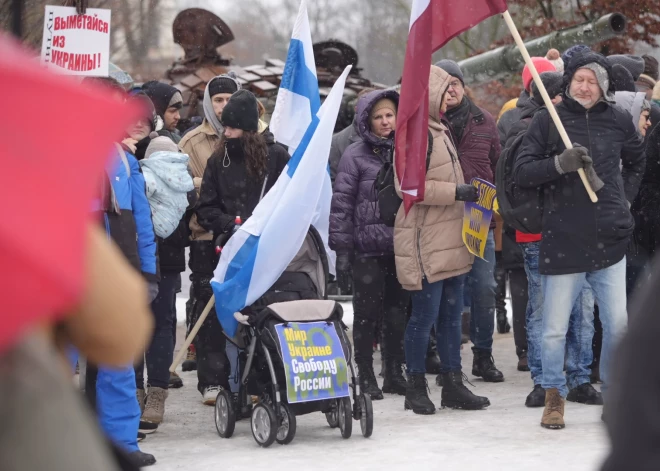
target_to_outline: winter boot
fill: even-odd
[[[490,405],[488,398],[474,395],[463,383],[463,374],[459,371],[442,374],[443,378],[442,401],[441,406],[455,409],[474,410],[484,409]]]
[[[525,406],[531,408],[538,407],[542,407],[545,405],[545,401],[546,393],[544,388],[539,384],[537,384],[527,397],[525,402]]]
[[[523,352],[519,354],[519,360],[517,366],[517,370],[523,372],[531,371],[530,370],[528,364],[528,359],[527,352]]]
[[[545,406],[542,417],[541,426],[548,429],[561,429],[565,428],[564,415],[564,401],[557,388],[554,388],[546,390]]]
[[[590,383],[584,383],[575,388],[571,389],[568,394],[566,399],[567,401],[580,403],[588,405],[603,405],[603,399],[602,394],[595,389]]]
[[[147,434],[152,433],[157,429],[158,425],[162,423],[165,410],[165,402],[168,396],[168,390],[151,386],[147,395],[145,408],[141,418],[139,431]]]
[[[143,412],[145,407],[145,405],[146,393],[144,389],[137,388],[136,391],[136,395],[138,403],[140,407],[141,412]]]
[[[401,395],[406,395],[407,384],[402,371],[402,363],[399,361],[387,360],[385,364],[385,372],[382,392]]]
[[[415,414],[430,415],[435,413],[435,406],[429,398],[428,395],[428,384],[424,374],[409,374],[409,378],[405,394],[404,409],[407,410],[411,409]]]
[[[441,361],[437,352],[433,351],[427,352],[425,363],[426,373],[431,374],[439,374],[441,366]]]
[[[129,454],[128,457],[134,466],[140,468],[153,465],[157,462],[154,456],[143,452],[138,450]]]
[[[360,387],[362,392],[369,395],[372,400],[383,400],[383,394],[378,385],[372,365],[360,364],[358,367],[359,379]]]
[[[194,345],[190,345],[187,351],[187,355],[182,365],[182,371],[186,372],[189,371],[193,371],[197,369],[196,352]]]
[[[171,372],[170,374],[169,381],[169,388],[177,389],[183,387],[183,383],[182,380],[179,375],[175,372]]]
[[[481,377],[486,382],[504,382],[504,377],[502,372],[497,369],[494,363],[494,360],[490,352],[477,349],[473,347],[472,349],[474,354],[472,374],[477,377]]]

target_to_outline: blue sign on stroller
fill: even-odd
[[[280,324],[275,326],[280,343],[286,378],[287,392],[287,400],[289,404],[329,399],[334,399],[349,396],[349,385],[348,368],[342,345],[333,324],[325,322],[294,323]]]

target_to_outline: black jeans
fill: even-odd
[[[229,390],[229,362],[225,352],[226,340],[221,326],[214,309],[208,314],[194,341],[196,350],[197,362],[198,390],[202,393],[208,386],[220,386]],[[194,326],[213,294],[210,283],[219,258],[215,253],[213,241],[193,241],[190,248],[191,288],[192,293],[190,310],[191,316],[190,328]]]
[[[506,269],[501,267],[502,251],[496,251],[496,264],[494,274],[496,283],[495,300],[496,312],[499,318],[502,314],[506,316],[506,293],[507,271]]]
[[[180,274],[176,272],[161,272],[161,279],[159,283],[159,291],[157,296],[151,304],[151,310],[154,316],[154,329],[151,342],[145,354],[149,387],[168,389],[169,381],[169,368],[173,359],[174,343],[172,326],[176,319],[175,302],[177,285]],[[135,366],[136,387],[140,389],[144,389],[144,360]]]
[[[404,361],[403,340],[406,325],[407,309],[409,301],[409,293],[402,288],[397,279],[394,256],[356,258],[353,267],[353,302],[354,314],[353,337],[356,363],[372,366],[373,358],[373,346],[376,328],[380,316],[383,316],[383,347],[385,360]]]
[[[528,350],[526,322],[526,312],[528,301],[528,282],[525,270],[522,267],[506,271],[509,279],[512,302],[512,311],[514,341],[516,348],[516,352],[519,357]]]

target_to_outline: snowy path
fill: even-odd
[[[418,416],[403,410],[403,397],[387,395],[383,401],[375,401],[374,435],[368,440],[360,436],[359,423],[354,422],[352,439],[342,440],[338,430],[329,428],[323,415],[319,413],[298,417],[297,434],[292,444],[285,446],[274,444],[269,449],[260,449],[252,438],[248,420],[237,423],[235,434],[231,439],[221,439],[215,430],[213,408],[202,405],[196,386],[196,373],[181,373],[185,386],[178,390],[171,390],[166,409],[166,422],[140,445],[142,449],[157,456],[158,464],[152,469],[165,471],[191,469],[196,471],[254,469],[377,470],[403,469],[428,470],[544,470],[597,470],[607,451],[608,444],[604,425],[600,422],[601,407],[567,404],[566,409],[567,428],[562,431],[546,431],[539,426],[542,409],[524,408],[524,399],[531,389],[529,373],[516,372],[516,358],[512,335],[496,335],[494,354],[497,365],[504,371],[506,383],[487,384],[468,375],[476,387],[475,393],[488,396],[493,406],[484,411],[438,410],[434,416]],[[440,388],[435,386],[434,377],[428,376],[432,399],[437,407],[440,403]],[[467,344],[462,352],[464,369],[469,374],[472,356]],[[181,303],[179,313],[185,312]]]

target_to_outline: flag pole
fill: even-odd
[[[572,149],[573,146],[550,98],[533,63],[524,43],[510,14],[507,9],[502,15],[529,69],[552,119],[555,124],[564,144],[567,149]],[[595,203],[599,200],[588,181],[584,169],[580,168],[578,173],[592,202]]]
[[[208,302],[204,310],[201,314],[199,318],[188,336],[185,340],[175,359],[173,361],[169,369],[170,372],[174,372],[181,362],[183,357],[186,353],[188,348],[194,339],[201,327],[204,321],[214,306],[215,302],[215,296],[213,295]]]

